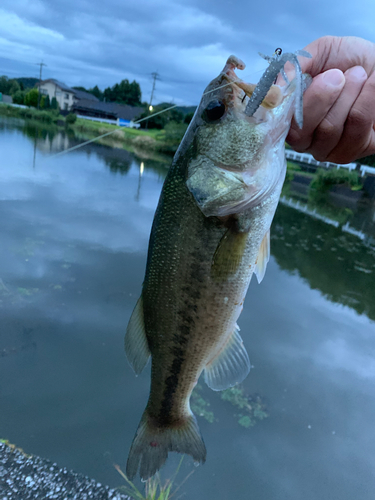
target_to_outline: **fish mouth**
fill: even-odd
[[[256,87],[256,84],[248,83],[240,79],[236,74],[234,70],[237,69],[244,70],[246,66],[242,60],[232,54],[227,60],[225,65],[221,73],[221,83],[225,80],[230,84],[231,83],[233,87],[235,101],[240,100],[242,104],[246,104],[247,100],[251,97]],[[261,104],[265,109],[272,109],[279,106],[283,102],[285,95],[282,88],[278,85],[272,85]]]

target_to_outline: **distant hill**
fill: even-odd
[[[177,106],[175,109],[180,112],[185,116],[190,113],[194,113],[197,107],[198,106]],[[165,106],[165,107],[174,105],[172,104],[174,103],[168,103],[164,102],[157,105],[158,106]]]
[[[20,85],[26,90],[27,89],[33,88],[39,80],[38,78],[24,77],[20,77],[22,78],[15,78]]]

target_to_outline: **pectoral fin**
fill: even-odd
[[[246,245],[248,235],[245,233],[239,233],[228,229],[220,241],[214,255],[211,269],[211,273],[214,278],[220,280],[224,280],[236,272],[242,260]]]
[[[205,381],[210,388],[216,391],[220,391],[233,386],[238,383],[242,382],[250,370],[250,363],[247,352],[243,344],[243,342],[238,332],[239,329],[237,325],[227,343],[217,356],[206,365],[204,375]]]
[[[269,261],[270,255],[270,231],[268,230],[261,243],[255,268],[255,273],[259,284],[263,280],[266,270],[267,265]]]
[[[136,305],[130,318],[125,337],[125,350],[128,360],[136,374],[140,374],[147,363],[150,356],[150,352],[146,336],[144,323],[143,302],[142,295]]]

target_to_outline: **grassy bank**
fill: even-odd
[[[121,145],[133,150],[148,152],[158,152],[168,154],[174,154],[186,130],[187,126],[183,124],[179,124],[172,122],[168,124],[164,130],[154,129],[144,130],[121,127],[103,122],[104,123],[78,118],[74,123],[70,124],[66,123],[64,116],[60,115],[57,110],[38,110],[34,108],[20,108],[4,104],[0,104],[0,115],[11,117],[16,117],[40,122],[48,124],[55,124],[62,127],[71,129],[79,135],[83,135],[91,139],[92,138],[111,132],[111,140],[116,142],[119,147]]]
[[[35,108],[22,108],[8,105],[0,103],[0,115],[10,117],[17,117],[26,119],[31,120],[37,120],[48,124],[55,123],[61,120],[65,123],[65,119],[60,115],[58,110],[39,110]]]
[[[174,154],[186,130],[185,126],[181,127],[181,124],[170,123],[164,130],[154,129],[145,130],[141,129],[134,129],[123,127],[119,127],[115,125],[78,118],[76,122],[71,127],[74,131],[87,134],[91,137],[102,135],[109,132],[112,132],[111,136],[114,140],[122,142],[129,148],[129,146],[137,150],[153,151],[170,154]]]

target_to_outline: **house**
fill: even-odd
[[[36,84],[39,90],[42,95],[48,95],[51,101],[54,96],[59,104],[60,109],[64,111],[68,111],[72,110],[73,106],[77,101],[81,99],[85,99],[95,101],[99,100],[93,95],[87,92],[77,90],[69,87],[65,84],[55,79],[48,79]]]
[[[93,94],[83,91],[74,89],[55,79],[48,79],[37,84],[41,94],[49,96],[50,101],[55,97],[61,110],[67,112],[71,111],[78,115],[96,120],[123,122],[127,126],[144,111],[144,107],[136,107],[128,105],[124,105],[112,102],[101,102]]]
[[[144,107],[138,107],[111,102],[94,101],[85,99],[75,101],[72,111],[78,115],[107,120],[118,120],[133,121],[144,112]]]

